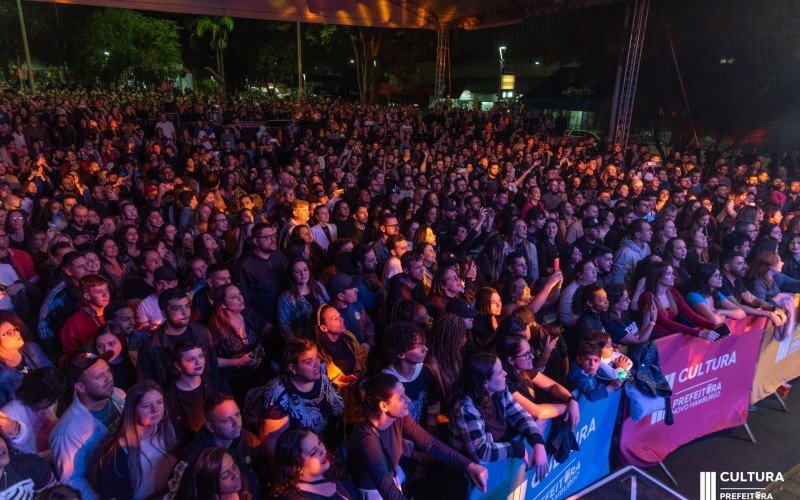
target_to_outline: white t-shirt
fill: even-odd
[[[158,304],[158,294],[151,294],[143,299],[137,306],[135,313],[135,322],[138,328],[142,328],[151,329],[163,323],[165,319]]]

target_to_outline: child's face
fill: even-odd
[[[602,349],[602,358],[607,359],[612,357],[613,352],[613,348],[612,343],[610,339],[608,339]]]
[[[600,363],[600,358],[595,355],[587,355],[578,358],[578,362],[580,366],[584,372],[590,375],[595,375],[599,367]]]

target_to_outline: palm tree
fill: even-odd
[[[205,38],[208,34],[210,38],[210,48],[215,52],[216,68],[216,72],[212,71],[212,73],[220,82],[220,89],[223,97],[225,94],[225,82],[224,51],[227,47],[230,32],[233,30],[234,22],[232,18],[226,16],[220,17],[204,17],[193,19],[190,25],[193,39]]]

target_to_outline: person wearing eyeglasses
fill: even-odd
[[[0,407],[14,399],[14,393],[21,385],[24,375],[32,370],[39,368],[52,367],[53,365],[39,346],[33,342],[25,342],[18,327],[10,321],[5,321],[0,324]]]
[[[537,420],[563,416],[573,430],[580,420],[579,406],[572,394],[566,388],[537,369],[534,364],[534,356],[529,343],[523,335],[512,335],[503,338],[497,345],[497,355],[500,360],[507,375],[506,382],[508,390],[516,401]],[[549,394],[556,403],[542,403],[540,398],[536,397],[538,392]]]
[[[251,237],[254,247],[249,251],[238,261],[233,273],[234,283],[238,285],[244,297],[247,308],[253,312],[253,316],[257,323],[257,330],[262,331],[266,324],[277,325],[277,304],[280,293],[285,288],[287,260],[285,255],[282,251],[277,249],[277,232],[273,227],[267,224],[257,224],[252,228]]]

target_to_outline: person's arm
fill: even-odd
[[[394,469],[389,462],[379,437],[375,432],[364,432],[362,433],[357,430],[359,439],[356,445],[359,453],[362,455],[361,460],[361,465],[367,468],[367,473],[382,499],[389,500],[404,500],[406,498],[396,485],[393,473]]]
[[[714,292],[719,294],[720,307],[717,311],[718,313],[726,318],[737,320],[745,319],[746,315],[743,309],[734,304],[719,292]]]
[[[273,456],[274,454],[277,441],[281,434],[289,428],[289,419],[287,415],[279,419],[275,419],[265,418],[260,420],[258,436],[261,441],[265,451],[268,456]]]
[[[656,325],[653,327],[656,333],[667,335],[674,333],[680,333],[692,336],[699,336],[701,329],[687,326],[681,323],[669,319],[666,314],[661,308],[657,308],[657,312]],[[639,303],[640,309],[646,306],[647,301],[651,295],[649,292],[645,292],[640,296]]]
[[[503,460],[510,457],[521,458],[525,456],[524,444],[519,441],[495,443],[485,429],[485,422],[481,414],[468,398],[463,398],[453,409],[451,425],[451,429],[458,437],[464,448],[462,451],[467,454],[470,458],[479,462],[491,462]]]
[[[569,419],[571,428],[574,429],[580,420],[580,413],[577,401],[569,390],[543,373],[539,372],[531,381],[534,386],[547,392],[552,396],[562,402],[565,408],[565,418]]]
[[[578,319],[577,315],[573,314],[572,306],[573,299],[577,289],[572,283],[562,289],[559,301],[558,310],[558,317],[561,324],[566,327],[570,327],[574,326]]]
[[[782,273],[777,273],[774,277],[775,282],[780,290],[783,292],[796,293],[800,293],[800,280],[790,277]]]
[[[695,297],[691,294],[700,295],[692,292],[687,297],[692,304],[691,307],[693,311],[704,318],[717,324],[723,323],[725,320],[724,316],[716,313],[707,303],[704,298],[700,297],[700,298]]]
[[[614,257],[609,279],[610,284],[623,284],[626,276],[631,268],[630,263],[630,259],[627,253],[623,247]]]
[[[278,314],[279,332],[285,343],[287,343],[297,337],[296,336],[294,330],[291,328],[292,320],[295,316],[290,303],[291,299],[286,291],[280,297],[278,303]]]
[[[679,312],[695,325],[703,329],[711,330],[720,323],[709,320],[698,314],[690,308],[678,290],[674,288],[670,288],[668,293],[671,293]]]
[[[563,274],[559,271],[554,271],[548,278],[542,290],[535,296],[532,299],[528,306],[536,314],[547,302],[553,290],[559,288],[563,282]],[[559,312],[561,312],[561,304],[559,304]],[[571,313],[571,308],[569,312]]]
[[[516,390],[510,394],[519,405],[535,419],[540,420],[554,418],[563,414],[566,410],[566,406],[562,404],[555,404],[547,403],[537,404],[524,396]]]

